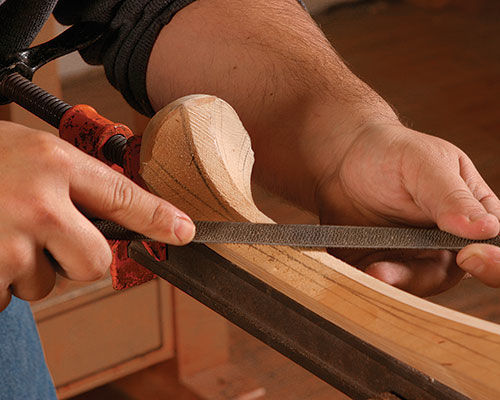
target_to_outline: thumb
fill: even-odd
[[[426,180],[428,182],[433,182],[432,187],[425,188],[424,203],[424,207],[430,212],[431,216],[441,230],[463,237],[474,239],[485,239],[493,237],[498,234],[500,226],[498,217],[490,213],[474,195],[461,176],[452,172],[446,173],[441,172]]]

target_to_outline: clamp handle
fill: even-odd
[[[13,53],[7,56],[4,60],[0,60],[0,76],[4,76],[16,72],[30,80],[38,69],[49,62],[72,52],[86,48],[103,37],[106,29],[106,25],[95,22],[85,22],[75,25],[69,28],[51,40],[36,46]],[[0,97],[0,104],[7,104],[14,100],[8,96]]]

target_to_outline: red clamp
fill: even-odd
[[[99,115],[95,109],[87,105],[76,105],[69,109],[62,117],[59,128],[60,136],[80,149],[117,169],[143,188],[148,189],[139,173],[141,137],[133,135],[132,131],[126,126],[122,124],[117,124]],[[113,287],[118,290],[129,288],[146,282],[156,277],[153,273],[132,259],[128,257],[128,251],[129,241],[120,241],[110,240],[109,243],[113,253],[113,259],[110,269]],[[127,139],[123,157],[123,166],[120,167],[106,159],[103,149],[108,140],[117,135],[121,135]],[[157,261],[166,261],[167,252],[166,244],[161,243],[141,242],[146,249]]]

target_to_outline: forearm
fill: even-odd
[[[313,211],[317,211],[316,188],[324,171],[333,171],[358,130],[374,121],[383,120],[395,121],[396,117],[388,105],[347,69],[313,21],[295,0],[255,0],[251,2],[242,0],[200,0],[182,10],[162,31],[153,49],[148,67],[147,84],[149,97],[154,108],[159,109],[174,99],[192,93],[214,94],[229,102],[237,111],[250,134],[256,157],[255,176],[261,183]],[[311,149],[319,154],[311,160]]]

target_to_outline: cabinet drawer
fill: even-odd
[[[124,291],[113,291],[109,278],[87,286],[74,288],[32,305],[48,364],[60,396],[65,397],[102,384],[173,356],[172,294],[170,285],[160,280],[154,280],[141,286]]]

